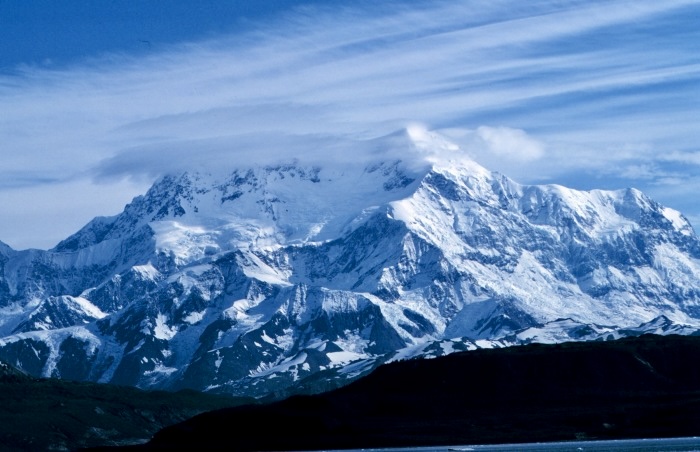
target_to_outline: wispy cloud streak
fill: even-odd
[[[251,32],[174,48],[150,57],[107,56],[60,71],[26,67],[0,77],[0,135],[4,140],[0,188],[86,181],[151,180],[159,174],[213,162],[314,157],[323,151],[316,138],[364,139],[389,133],[415,120],[437,128],[447,128],[478,161],[527,182],[549,180],[582,185],[569,174],[582,170],[599,175],[603,185],[616,186],[623,181],[650,187],[670,171],[689,181],[696,181],[696,173],[676,167],[696,160],[700,111],[700,61],[694,43],[700,42],[700,32],[687,17],[700,14],[698,1],[530,1],[464,1],[421,4],[387,3],[368,9],[304,8]],[[659,178],[625,178],[624,165],[659,169]],[[619,175],[611,179],[606,172],[613,165],[620,165]],[[685,205],[683,195],[676,194],[677,206]],[[112,206],[125,200],[116,194]]]

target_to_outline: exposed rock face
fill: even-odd
[[[50,251],[0,249],[0,357],[32,374],[159,388],[184,388],[256,395],[281,393],[306,377],[353,378],[389,359],[530,342],[554,342],[638,335],[641,331],[692,334],[700,327],[700,242],[687,221],[679,213],[659,205],[636,190],[582,192],[558,186],[522,186],[471,161],[412,165],[399,161],[366,163],[334,168],[296,164],[238,169],[223,177],[196,173],[164,177],[115,217],[97,218]],[[394,136],[386,145],[442,146],[440,136],[419,144]]]

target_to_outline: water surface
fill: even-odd
[[[610,451],[641,452],[684,452],[693,451],[700,452],[700,437],[690,437],[688,438],[641,439],[625,440],[582,441],[539,443],[488,445],[469,445],[411,448],[365,449],[346,450],[337,452],[406,452],[410,451],[421,452],[462,452],[466,451],[485,452],[536,452],[540,451],[553,452],[606,452]]]

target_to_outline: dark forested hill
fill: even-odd
[[[245,406],[206,413],[161,431],[145,448],[155,449],[181,447],[238,450],[285,450],[518,442],[604,438],[651,437],[700,435],[700,337],[645,336],[608,342],[569,343],[554,345],[534,345],[457,353],[435,359],[403,361],[382,366],[370,375],[346,387],[318,396],[298,396],[265,406]]]
[[[130,444],[147,441],[157,430],[206,411],[241,404],[252,400],[202,394],[191,390],[174,393],[159,391],[142,391],[135,388],[80,382],[72,382],[55,379],[39,379],[28,376],[4,363],[0,363],[0,450],[27,450],[31,451],[48,450],[72,450],[81,447]]]

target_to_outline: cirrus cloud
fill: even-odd
[[[461,1],[393,2],[357,7],[301,8],[248,32],[168,48],[147,56],[108,55],[62,69],[23,67],[0,75],[0,129],[4,151],[0,174],[3,210],[15,212],[0,229],[2,241],[27,220],[52,225],[39,234],[9,241],[16,246],[46,246],[59,240],[95,215],[117,212],[128,199],[161,174],[196,167],[217,167],[284,158],[324,158],[334,152],[338,157],[358,160],[374,158],[371,145],[351,153],[343,143],[359,143],[394,132],[415,120],[447,132],[480,163],[526,182],[554,181],[588,189],[592,180],[604,188],[617,188],[622,182],[654,188],[654,178],[670,174],[691,182],[696,175],[679,167],[698,153],[697,118],[700,114],[700,64],[693,43],[700,41],[700,31],[688,18],[700,11],[696,0],[643,1],[615,0],[533,2],[467,0]],[[51,199],[58,186],[77,190],[64,201],[65,220],[48,222],[37,215],[21,217],[19,190],[28,189],[39,199]],[[89,195],[96,183],[112,185],[112,195],[99,194],[105,211],[95,211],[96,200]],[[684,205],[691,193],[660,192],[661,200],[675,207]],[[634,167],[650,169],[637,179],[617,177],[613,174],[634,175]]]

